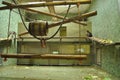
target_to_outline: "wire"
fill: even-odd
[[[54,33],[51,37],[47,38],[38,38],[37,36],[33,35],[32,36],[37,39],[40,40],[44,40],[42,39],[47,40],[48,40],[54,37],[58,32],[62,26],[62,23],[61,23],[59,28],[58,29],[55,33],[55,35]],[[23,24],[27,31],[30,33],[25,23],[21,13],[20,9],[18,8],[19,13]],[[66,18],[69,12],[71,6],[70,4],[67,10],[66,14],[63,19],[62,21],[63,23]],[[18,3],[14,0],[11,0],[16,4]]]

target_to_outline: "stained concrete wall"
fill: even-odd
[[[120,10],[118,6],[118,0],[93,0],[93,2],[91,6],[90,11],[95,10],[97,10],[98,14],[97,16],[90,19],[92,22],[92,28],[93,34],[95,37],[99,37],[100,38],[114,40],[112,41],[116,42],[120,41],[120,34],[119,36],[120,32],[120,13],[119,9]],[[120,57],[120,46],[104,46],[106,47],[102,47],[100,54],[102,54],[101,59],[101,65],[102,69],[106,70],[106,71],[111,73],[112,74],[120,77],[120,61],[119,63]]]
[[[102,68],[106,70],[107,71],[112,74],[120,77],[120,61],[119,63],[120,59],[120,45],[119,47],[117,46],[105,46],[107,47],[103,47],[102,50]]]
[[[75,60],[59,59],[18,59],[18,64],[21,65],[25,65],[23,64],[28,65],[91,65],[92,61],[90,51],[90,43],[82,43],[78,44],[80,43],[70,42],[47,42],[46,48],[41,48],[41,46],[39,42],[30,42],[26,41],[28,42],[21,42],[23,43],[19,42],[18,45],[19,53],[25,54],[24,53],[32,54],[30,53],[34,54],[32,53],[37,54],[60,54],[71,55],[84,54],[82,55],[87,54],[88,58],[87,56],[87,59],[81,60]],[[84,50],[80,52],[81,51],[77,51],[80,50],[80,49]],[[81,44],[81,48],[80,46]]]
[[[7,37],[8,25],[8,24],[9,10],[0,10],[0,38],[6,38]],[[13,12],[11,14],[11,20],[10,31],[15,31],[17,34],[18,21],[19,23],[20,19],[19,15]],[[8,59],[8,61],[7,62],[3,62],[3,65],[9,65],[16,64],[16,60],[14,59]],[[16,53],[16,49],[17,51],[16,46],[11,45],[9,48],[9,51],[7,52],[12,53]],[[1,47],[0,45],[0,53],[6,53],[6,47],[2,45]],[[5,6],[3,5],[2,4],[2,0],[0,0],[0,6]],[[7,0],[5,1],[9,1],[11,0]]]
[[[107,39],[110,39],[114,41],[120,41],[120,35],[118,35],[120,32],[120,26],[119,28],[120,24],[120,13],[118,5],[118,0],[93,0],[90,10],[90,11],[95,10],[97,10],[98,14],[96,17],[93,17],[91,18],[92,22],[92,28],[94,36]]]

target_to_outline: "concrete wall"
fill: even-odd
[[[8,24],[9,10],[1,10],[0,13],[0,38],[6,38],[7,37],[8,25]],[[20,19],[19,15],[13,12],[11,14],[11,22],[10,31],[15,31],[17,34],[18,21],[19,23]],[[3,62],[4,65],[9,65],[16,64],[16,60],[12,59],[8,59],[8,61],[7,62]],[[13,44],[9,47],[9,51],[7,52],[12,53],[16,52],[16,48],[17,47],[13,46]],[[6,53],[6,47],[2,45],[0,47],[0,53]],[[0,0],[0,6],[4,6],[2,4],[2,0]]]
[[[91,65],[92,62],[90,56],[90,47],[89,45],[91,44],[87,43],[82,45],[83,44],[78,45],[80,44],[73,42],[60,42],[62,43],[58,42],[47,42],[47,44],[46,48],[41,48],[41,46],[40,42],[30,42],[26,41],[28,42],[22,42],[22,43],[20,42],[18,46],[19,52],[20,53],[25,54],[23,53],[34,54],[62,54],[69,55],[82,54],[86,54],[84,53],[88,54],[89,57],[86,59],[81,61],[79,60],[69,60],[65,59],[67,60],[63,59],[18,59],[18,64],[22,64],[33,65]],[[80,52],[80,49],[84,50]],[[77,47],[79,46],[81,45],[81,47]]]
[[[120,41],[120,34],[119,36],[120,32],[120,13],[119,9],[120,10],[118,6],[118,1],[120,0],[93,0],[93,2],[91,6],[90,11],[93,10],[97,10],[98,14],[97,16],[90,19],[92,22],[92,26],[93,34],[95,37],[99,37],[100,38],[114,40],[112,41],[116,42]],[[102,50],[98,53],[102,54],[101,59],[101,65],[102,69],[106,70],[108,72],[112,73],[112,74],[120,77],[120,61],[119,63],[120,57],[120,47],[119,45],[117,46],[107,46],[103,47],[102,45],[102,48],[99,50]]]
[[[96,17],[94,17],[90,18],[92,22],[92,28],[94,36],[107,39],[110,39],[114,41],[120,41],[120,35],[118,35],[120,32],[120,26],[119,28],[120,24],[120,13],[118,5],[118,0],[93,0],[90,10],[90,11],[95,10],[97,10],[98,14]]]
[[[102,68],[106,70],[107,71],[112,74],[120,77],[120,61],[119,63],[120,59],[120,45],[119,47],[117,46],[105,46],[107,47],[103,47],[102,50]]]

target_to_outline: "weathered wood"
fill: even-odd
[[[0,10],[10,9],[13,8],[11,9],[16,8],[23,8],[36,7],[40,7],[51,6],[55,5],[53,6],[64,5],[76,5],[77,3],[84,4],[90,4],[91,2],[91,0],[85,0],[81,1],[63,1],[49,2],[45,3],[47,2],[40,3],[42,2],[38,3],[31,4],[33,3],[29,4],[17,4],[19,5],[11,6],[12,7],[8,6],[0,7]]]
[[[63,24],[71,22],[75,20],[79,20],[85,18],[86,18],[97,15],[97,11],[93,11],[91,12],[90,12],[80,15],[74,17],[69,19],[64,20],[63,22],[59,22],[51,24],[48,25],[49,28],[57,26],[61,24]]]
[[[18,36],[22,36],[28,34],[28,32],[25,32],[18,34]]]
[[[78,16],[68,19],[64,20],[63,22],[59,22],[51,24],[48,24],[48,28],[51,28],[59,25],[62,24],[68,23],[74,21],[75,19],[80,20],[78,19],[86,18],[97,15],[97,11],[93,11],[88,13],[87,13],[80,15],[82,16]],[[28,33],[26,32],[24,33],[19,34],[19,35],[23,35]]]
[[[62,16],[51,13],[44,12],[32,9],[28,8],[23,8],[21,9],[25,9],[25,10],[37,13],[42,14],[49,16],[55,17],[61,19],[65,18]],[[83,25],[87,26],[87,23],[86,22],[82,22],[75,20],[73,21],[72,22]],[[3,5],[4,4],[8,6],[14,6],[16,5],[5,1],[3,1]],[[67,18],[66,17],[66,19],[67,19]]]
[[[1,47],[6,46],[10,46],[12,42],[12,39],[8,38],[0,38],[0,45]]]
[[[10,41],[12,39],[8,38],[0,38],[0,42],[5,41]]]
[[[48,32],[48,22],[44,21],[33,21],[29,23],[29,32],[31,35],[40,36],[46,36]]]
[[[65,37],[53,37],[53,39],[80,39],[78,38],[83,39],[89,39],[86,37],[76,37],[72,36],[69,36]],[[21,36],[20,38],[16,38],[18,39],[22,38],[23,39],[34,39],[34,37],[23,37]],[[47,36],[47,38],[48,38],[48,37]]]
[[[105,45],[111,45],[116,43],[113,43],[113,41],[106,39],[102,39],[94,37],[89,37],[87,38],[98,43]]]
[[[50,13],[54,13],[55,15],[56,11],[55,13],[55,8],[53,4],[52,6],[48,6],[49,11]],[[53,0],[44,0],[47,2],[53,2]]]
[[[93,37],[88,37],[88,39],[89,39],[103,45],[109,46],[110,45],[120,45],[120,42],[113,42],[113,41],[108,39],[104,39]]]
[[[4,58],[20,58],[33,59],[76,59],[80,60],[88,58],[87,57],[87,55],[62,55],[48,54],[1,54],[1,57]]]

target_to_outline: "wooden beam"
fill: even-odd
[[[91,12],[90,12],[80,15],[74,17],[69,19],[65,19],[63,22],[59,22],[51,24],[48,25],[49,28],[57,26],[61,24],[63,24],[71,22],[75,20],[79,20],[85,18],[91,17],[97,15],[97,11],[93,11]]]
[[[76,37],[72,36],[68,36],[66,37],[54,37],[51,39],[89,39],[86,37]],[[24,36],[17,38],[18,39],[34,39],[34,37],[22,37]]]
[[[0,42],[5,41],[10,41],[12,39],[8,38],[0,38]]]
[[[88,39],[91,39],[89,40],[94,41],[98,43],[106,46],[114,45],[117,46],[115,45],[120,45],[120,42],[113,42],[113,41],[108,39],[104,39],[93,37],[88,37]]]
[[[86,0],[82,1],[63,1],[49,2],[45,3],[47,2],[40,3],[42,2],[38,3],[30,4],[20,4],[13,6],[9,7],[9,6],[0,7],[0,10],[10,9],[17,8],[23,8],[36,7],[40,7],[51,6],[55,5],[53,6],[64,5],[76,5],[77,3],[84,4],[90,4],[91,2],[91,0]]]
[[[23,59],[21,58],[30,59],[75,59],[80,60],[88,58],[87,57],[87,55],[62,55],[48,54],[1,54],[1,57],[4,58],[18,58]]]
[[[52,6],[48,6],[49,12],[55,14],[56,12],[55,13],[55,8],[53,4]],[[53,22],[54,21],[57,21],[57,18],[56,17],[52,17]],[[46,2],[53,2],[53,0],[46,0]]]
[[[78,20],[84,18],[86,18],[97,15],[97,11],[91,11],[93,12],[86,13],[79,16],[74,17],[69,19],[65,19],[63,22],[59,22],[51,24],[48,25],[49,28],[51,28],[59,25],[62,24],[68,23],[73,21],[77,19]],[[29,32],[27,32],[19,34],[21,36],[28,33]]]
[[[24,32],[20,34],[18,34],[18,36],[22,36],[28,34],[28,32]]]
[[[24,9],[32,12],[36,12],[37,13],[46,15],[54,17],[61,19],[65,18],[62,16],[51,13],[44,12],[32,9],[28,8],[22,8]],[[82,22],[75,20],[73,21],[72,22],[86,26],[87,26],[87,23],[86,22]],[[8,6],[14,6],[16,5],[8,2],[3,1],[3,5],[4,4]],[[67,18],[66,17],[66,19],[67,19]]]
[[[55,11],[54,5],[50,6],[48,6],[48,10],[49,8],[50,13],[55,13],[53,14],[57,13]],[[53,0],[44,0],[47,2],[53,2]]]
[[[102,39],[94,37],[89,37],[87,38],[93,41],[97,42],[104,45],[109,45],[114,44],[112,40]]]

